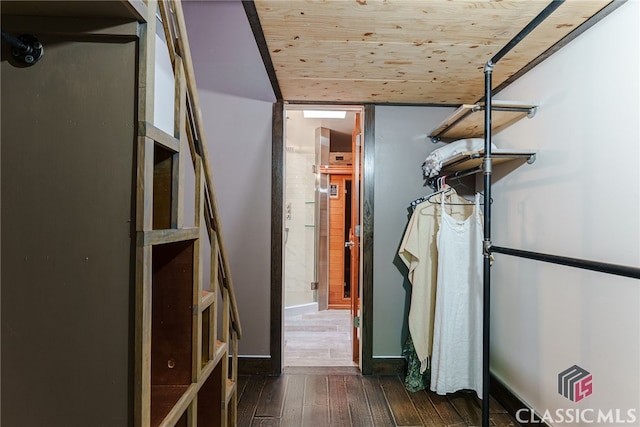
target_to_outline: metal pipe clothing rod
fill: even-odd
[[[3,31],[2,30],[1,35],[2,39],[8,43],[14,48],[20,50],[18,51],[29,53],[32,49],[30,46],[18,38],[11,35]]]
[[[482,172],[482,168],[483,167],[479,166],[478,167],[464,171],[458,171],[452,174],[447,175],[447,179],[449,179],[462,178],[470,175],[474,175],[480,172]]]
[[[508,248],[503,247],[491,246],[489,250],[493,253],[498,253],[550,263],[574,267],[594,271],[632,278],[640,279],[640,268],[580,259],[560,256],[541,253]]]
[[[542,22],[558,8],[566,0],[554,0],[544,9],[526,26],[495,55],[491,58],[490,63],[495,64],[514,47]]]
[[[524,107],[504,107],[492,106],[492,111],[514,112],[518,112],[529,113],[531,112],[532,108]]]

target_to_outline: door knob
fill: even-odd
[[[349,241],[345,242],[345,247],[353,247],[355,243],[352,241]]]

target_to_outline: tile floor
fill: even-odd
[[[285,316],[284,349],[284,366],[308,366],[312,367],[333,366],[355,366],[352,360],[351,323],[350,310],[326,310],[312,313],[293,316]]]

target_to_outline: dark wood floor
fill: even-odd
[[[481,426],[481,403],[474,393],[457,393],[445,396],[423,391],[412,393],[406,392],[401,376],[361,376],[355,368],[287,368],[280,377],[258,376],[240,376],[239,381],[238,427],[261,426],[307,426],[312,427],[335,426],[355,426],[370,427],[393,426],[430,426],[434,427],[455,426]],[[491,426],[520,426],[501,405],[492,399],[490,404],[491,412]]]

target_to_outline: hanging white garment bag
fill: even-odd
[[[431,378],[430,389],[440,395],[466,389],[474,390],[480,399],[482,395],[482,263],[483,228],[479,205],[479,195],[476,196],[473,214],[461,222],[446,212],[444,198],[441,202],[441,223],[437,237],[438,258],[437,281]]]

